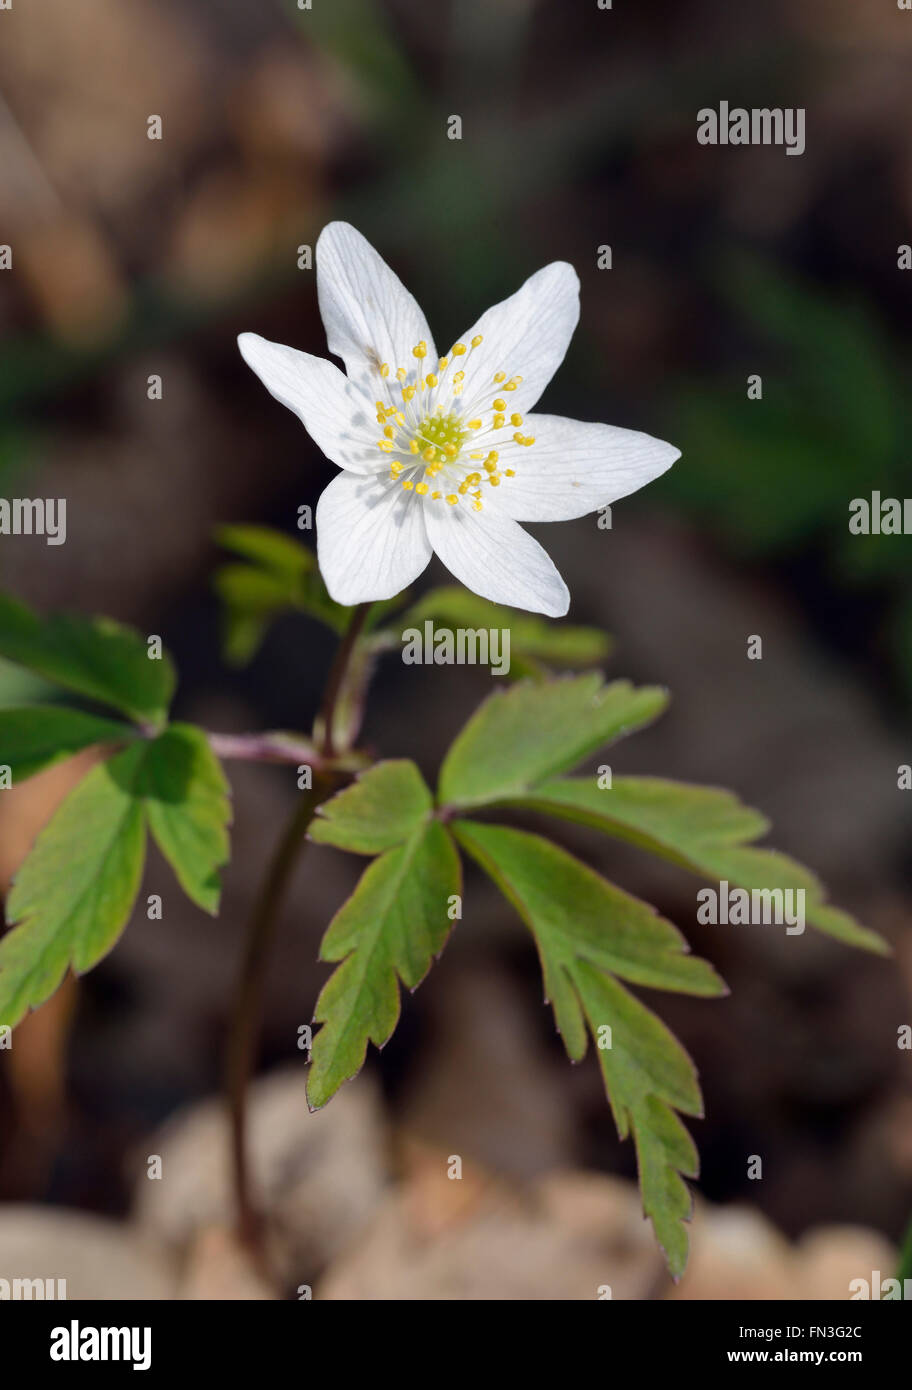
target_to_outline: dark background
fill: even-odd
[[[298,506],[314,503],[334,470],[242,363],[234,339],[242,329],[322,354],[314,273],[296,269],[297,250],[334,217],[354,221],[417,295],[441,344],[549,259],[570,259],[582,278],[582,325],[543,405],[554,412],[642,429],[678,443],[684,456],[660,482],[614,509],[614,530],[599,531],[594,517],[538,530],[574,595],[570,617],[616,636],[610,673],[669,685],[675,699],[663,721],[616,752],[613,767],[730,786],[774,820],[773,842],[820,872],[838,902],[895,942],[896,959],[884,963],[807,934],[693,925],[694,882],[569,829],[564,840],[678,922],[732,985],[726,1001],[656,1000],[700,1066],[708,1117],[693,1127],[704,1161],[700,1190],[712,1203],[756,1206],[790,1239],[823,1224],[865,1225],[898,1242],[912,1207],[912,1078],[896,1029],[910,1020],[909,794],[897,790],[896,768],[910,758],[912,591],[908,537],[850,537],[847,522],[852,497],[908,494],[910,274],[897,270],[897,247],[912,240],[912,152],[907,128],[912,16],[877,0],[597,4],[494,0],[431,4],[314,0],[313,10],[249,0],[21,0],[0,18],[0,241],[14,245],[14,271],[0,275],[0,492],[68,498],[68,543],[56,549],[30,538],[0,540],[0,584],[39,607],[108,613],[163,637],[180,666],[179,714],[223,730],[309,726],[333,645],[330,636],[298,616],[281,620],[249,669],[230,672],[219,657],[215,523],[257,520],[293,533]],[[294,792],[291,769],[238,769],[233,856],[220,920],[204,919],[153,861],[146,891],[164,893],[164,921],[136,917],[113,957],[29,1021],[0,1075],[0,1192],[8,1199],[126,1214],[149,1132],[179,1107],[217,1090],[227,1003],[245,912]],[[632,1175],[631,1145],[617,1145],[595,1066],[567,1067],[544,1009],[533,950],[506,906],[471,879],[468,911],[440,966],[413,1000],[375,1072],[393,1178],[403,1181],[402,1135],[514,1181],[572,1166]],[[326,973],[315,961],[319,935],[359,868],[339,854],[311,849],[296,880],[270,982],[262,1065],[300,1064],[295,1042]],[[364,736],[383,754],[413,754],[431,774],[455,731],[490,685],[484,670],[410,670],[390,657],[379,673]],[[697,145],[696,111],[720,102],[807,108],[807,153]],[[68,764],[0,801],[0,873],[7,882],[39,826],[77,775]],[[19,672],[1,671],[0,698],[10,704],[33,692]],[[763,662],[746,660],[748,635],[763,635]],[[763,401],[746,400],[749,374],[763,375]],[[163,400],[146,399],[148,374],[163,376]],[[164,140],[146,139],[148,115],[162,115]],[[746,1178],[750,1154],[764,1157],[763,1181]],[[447,117],[462,116],[463,140],[447,140]],[[436,560],[417,589],[447,578]],[[608,244],[614,268],[597,269],[598,247]]]

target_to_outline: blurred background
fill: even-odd
[[[13,246],[13,269],[0,275],[0,495],[67,497],[67,544],[2,537],[0,586],[39,607],[107,613],[164,637],[182,673],[177,713],[223,731],[309,726],[333,646],[331,635],[296,614],[280,619],[249,666],[229,669],[220,653],[214,526],[243,519],[294,533],[299,507],[314,504],[334,470],[243,364],[234,337],[245,330],[323,354],[314,271],[298,269],[298,254],[331,218],[352,220],[402,276],[444,344],[549,259],[571,260],[582,278],[582,323],[544,408],[657,433],[684,449],[672,472],[615,510],[610,532],[592,518],[538,530],[574,595],[570,618],[614,634],[609,673],[669,685],[675,698],[661,724],[616,749],[613,768],[730,786],[773,819],[773,843],[816,869],[837,901],[894,942],[893,961],[863,957],[819,936],[694,926],[696,882],[669,867],[565,826],[562,841],[679,923],[732,987],[726,1001],[652,998],[699,1065],[708,1113],[691,1126],[702,1155],[691,1269],[676,1291],[638,1214],[632,1145],[617,1142],[595,1062],[569,1067],[544,1007],[533,946],[509,908],[472,876],[466,917],[383,1053],[317,1117],[306,1114],[299,1037],[327,971],[315,961],[320,934],[361,868],[352,858],[311,846],[295,879],[272,966],[252,1126],[284,1294],[307,1282],[323,1297],[572,1298],[611,1283],[615,1297],[847,1297],[850,1278],[892,1273],[912,1207],[912,1075],[896,1029],[912,1021],[910,793],[897,790],[897,766],[911,761],[912,583],[907,537],[849,536],[851,498],[909,494],[911,275],[897,269],[897,247],[912,240],[912,156],[907,135],[912,16],[871,0],[806,0],[737,7],[715,0],[614,7],[540,0],[315,0],[308,11],[287,0],[41,0],[0,14],[0,242]],[[113,956],[26,1021],[0,1064],[0,1275],[68,1275],[71,1296],[267,1296],[228,1239],[219,1091],[226,1012],[245,919],[267,856],[296,795],[292,769],[234,765],[234,856],[218,921],[197,912],[154,858],[143,890],[164,895],[162,922],[138,912]],[[482,668],[425,668],[417,724],[413,672],[391,656],[379,670],[364,738],[383,754],[413,754],[431,776],[448,742],[491,684]],[[695,113],[724,99],[735,105],[807,108],[807,149],[699,147]],[[86,768],[77,758],[0,797],[0,880],[6,886],[42,823]],[[1,669],[0,699],[11,705],[37,693],[20,671]],[[748,635],[763,635],[763,661],[747,661]],[[461,1184],[445,1178],[451,1154],[466,1164]],[[747,400],[748,375],[762,375],[763,401]],[[435,560],[415,591],[448,578]],[[148,375],[162,376],[162,400],[147,399]],[[446,138],[450,115],[462,116],[463,140]],[[145,1176],[153,1154],[163,1156],[163,1181]],[[763,1157],[763,1180],[747,1178],[751,1155]],[[161,116],[162,140],[147,139],[149,116]]]

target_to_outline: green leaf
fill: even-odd
[[[380,1049],[390,1037],[400,1016],[399,981],[414,991],[445,944],[451,924],[448,912],[450,898],[461,891],[459,858],[451,837],[438,821],[431,821],[415,830],[404,844],[386,851],[368,865],[354,892],[333,919],[321,945],[320,959],[342,963],[325,984],[316,1005],[315,1020],[323,1025],[314,1041],[307,1090],[311,1110],[322,1107],[346,1080],[357,1074],[364,1061],[369,1040]]]
[[[689,947],[679,931],[650,905],[621,890],[565,850],[537,834],[501,826],[459,820],[451,827],[458,840],[482,865],[527,922],[551,960],[566,965],[574,959],[585,959],[595,966],[643,986],[706,996],[725,994],[725,986],[707,962],[689,954]]]
[[[222,604],[222,636],[225,659],[232,665],[244,665],[255,655],[269,626],[284,612],[300,611],[323,622],[338,634],[344,633],[349,617],[349,610],[330,599],[318,570],[315,554],[304,545],[280,532],[261,526],[234,525],[220,527],[216,535],[221,544],[251,563],[229,563],[220,567],[214,575],[213,584]]]
[[[10,596],[0,595],[0,655],[70,690],[110,706],[138,722],[157,725],[165,721],[176,678],[169,658],[150,659],[146,641],[138,632],[106,618],[86,618],[74,615],[53,615],[44,620]]]
[[[401,843],[425,822],[433,808],[432,797],[416,765],[408,760],[391,760],[378,763],[362,774],[349,786],[321,805],[309,830],[309,839],[360,854],[376,855]]]
[[[882,954],[890,953],[888,944],[876,933],[858,924],[851,916],[826,903],[824,887],[812,872],[782,853],[749,845],[768,830],[768,821],[758,812],[745,806],[731,792],[653,778],[618,778],[614,778],[612,788],[601,789],[594,778],[564,779],[539,785],[527,794],[512,799],[513,804],[570,819],[631,842],[688,869],[706,880],[727,881],[738,888],[804,891],[806,921],[815,928],[847,944]]]
[[[570,768],[602,746],[654,720],[667,704],[667,692],[657,687],[634,688],[628,681],[616,681],[606,686],[598,672],[577,677],[557,679],[543,684],[525,682],[489,697],[467,723],[447,753],[440,773],[439,800],[444,805],[462,807],[476,806],[518,795],[525,789]]]
[[[611,1047],[596,1048],[612,1110],[621,1138],[633,1132],[644,1212],[650,1218],[673,1277],[679,1278],[687,1264],[688,1238],[684,1225],[692,1215],[692,1195],[681,1177],[698,1178],[699,1158],[693,1141],[676,1112],[702,1118],[702,1103],[696,1073],[690,1058],[660,1019],[613,980],[584,963],[576,966],[573,973],[594,1040],[606,1022],[611,1029]]]
[[[95,965],[114,945],[131,912],[141,883],[145,841],[142,806],[134,792],[145,749],[136,744],[108,762],[93,769],[81,784],[67,797],[40,835],[17,877],[7,903],[7,916],[12,928],[0,941],[0,1021],[13,1027],[29,1008],[38,1006],[58,987],[68,966],[80,974]]]
[[[10,766],[13,784],[25,780],[41,770],[61,761],[90,746],[101,744],[123,743],[137,736],[130,726],[96,717],[64,706],[49,705],[20,708],[0,709],[0,765]]]
[[[173,724],[147,746],[135,792],[143,799],[149,828],[158,846],[171,865],[182,888],[193,902],[212,915],[218,911],[220,891],[219,869],[229,860],[229,826],[231,814],[228,785],[219,762],[202,731],[187,724]]]
[[[541,837],[499,826],[462,821],[451,827],[459,843],[481,864],[531,929],[539,950],[547,994],[569,1055],[579,1061],[587,1050],[586,1023],[595,1041],[616,1126],[622,1139],[634,1133],[644,1207],[675,1276],[682,1274],[687,1258],[687,1237],[681,1223],[690,1217],[691,1198],[681,1176],[696,1177],[699,1165],[693,1142],[675,1112],[701,1116],[702,1102],[693,1063],[662,1022],[612,978],[614,974],[644,985],[707,995],[723,994],[725,987],[707,963],[688,956],[680,934],[648,906],[620,891],[564,851]]]
[[[510,630],[510,676],[514,678],[543,673],[548,666],[577,669],[595,666],[604,661],[612,647],[611,639],[596,629],[554,622],[497,605],[459,586],[445,586],[433,590],[420,598],[402,617],[396,632],[412,627],[421,627],[427,620],[450,628]]]
[[[314,553],[302,543],[273,528],[252,524],[225,524],[216,529],[216,539],[221,546],[272,573],[297,578],[315,571],[317,562]]]

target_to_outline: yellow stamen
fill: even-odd
[[[517,427],[521,426],[523,422],[523,417],[520,413],[515,413],[510,416],[511,424]]]
[[[478,347],[483,341],[483,335],[475,335],[471,340],[471,347],[474,348]]]
[[[458,502],[458,496],[454,494],[449,494],[451,495],[447,495],[446,500],[450,505],[456,505]]]
[[[473,430],[477,430],[482,427],[483,421],[479,418],[468,421],[468,428]]]
[[[413,355],[419,360],[424,358],[427,353],[427,346],[426,341],[423,340],[412,349]]]
[[[416,486],[415,490],[417,494],[424,495],[428,492],[429,488],[427,483],[421,482]]]

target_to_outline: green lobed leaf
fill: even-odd
[[[26,606],[6,595],[0,595],[0,655],[63,687],[110,706],[138,722],[164,723],[175,685],[175,674],[169,658],[150,659],[145,639],[138,632],[108,619],[59,614],[42,619]]]
[[[728,791],[654,778],[617,777],[610,788],[600,788],[594,778],[571,778],[540,784],[529,793],[509,800],[515,805],[567,818],[624,839],[682,866],[705,879],[728,882],[743,889],[804,890],[806,921],[817,929],[847,944],[882,954],[890,952],[887,944],[878,934],[860,925],[848,914],[826,903],[824,887],[814,874],[784,854],[749,844],[769,829],[767,820]]]
[[[186,724],[172,724],[154,741],[148,744],[136,784],[136,794],[142,798],[150,831],[188,897],[205,911],[215,914],[219,908],[220,882],[219,869],[229,860],[229,827],[231,816],[228,782],[202,730]]]
[[[525,682],[490,696],[474,714],[449,749],[440,772],[439,799],[442,804],[458,807],[476,806],[516,796],[528,788],[571,767],[602,746],[654,720],[667,705],[667,692],[657,687],[636,688],[622,679],[605,686],[599,672],[575,677],[557,679],[544,684]]]
[[[421,597],[397,622],[397,629],[421,626],[427,620],[453,628],[510,630],[510,675],[514,678],[541,673],[550,665],[562,668],[578,669],[599,665],[611,651],[612,640],[596,629],[554,622],[497,605],[459,586],[437,587]]]
[[[684,1270],[688,1240],[681,1223],[690,1217],[691,1197],[680,1175],[696,1177],[699,1163],[693,1142],[675,1112],[701,1116],[702,1103],[695,1070],[687,1054],[661,1021],[611,977],[616,974],[640,984],[706,995],[725,993],[725,986],[707,963],[688,956],[681,935],[647,905],[623,893],[566,852],[538,836],[499,826],[460,820],[451,827],[458,842],[485,869],[530,928],[538,946],[547,994],[569,1055],[579,1061],[587,1050],[586,1023],[595,1041],[616,1125],[622,1139],[633,1133],[637,1151],[643,1204],[676,1277]]]
[[[40,835],[19,873],[7,901],[7,917],[13,928],[0,940],[0,1021],[13,1027],[29,1008],[38,1006],[58,987],[68,966],[82,974],[110,950],[123,930],[139,890],[143,867],[145,841],[142,805],[135,792],[145,750],[138,743],[93,770],[65,800]]]
[[[136,737],[136,731],[129,726],[97,717],[64,706],[48,705],[0,709],[0,766],[10,766],[13,784],[23,781],[40,771],[92,745],[125,743]]]
[[[213,578],[213,585],[222,603],[222,636],[225,659],[232,665],[244,665],[255,655],[270,625],[284,612],[301,611],[323,622],[339,635],[345,631],[350,610],[333,602],[326,590],[313,552],[300,542],[268,527],[253,525],[228,525],[218,529],[217,538],[224,547],[241,556],[246,563],[233,562],[220,566]]]
[[[310,840],[361,854],[376,855],[401,843],[425,822],[433,808],[432,797],[417,766],[408,760],[390,760],[375,764],[352,783],[320,806],[309,830]]]
[[[230,816],[227,783],[202,731],[190,726],[175,724],[153,740],[136,741],[124,751],[95,767],[58,808],[20,869],[6,905],[10,929],[0,941],[0,1021],[13,1027],[30,1007],[38,1006],[58,987],[68,966],[80,973],[92,967],[113,946],[129,916],[141,883],[147,824],[189,898],[212,913],[218,906],[218,869],[228,858],[227,824]]]
[[[216,529],[216,539],[222,547],[261,567],[265,571],[297,578],[316,570],[316,557],[308,547],[299,541],[273,528],[255,524],[225,524]]]
[[[579,958],[643,986],[707,996],[725,993],[725,986],[707,962],[689,954],[689,946],[677,928],[650,905],[621,890],[559,846],[536,834],[502,826],[460,821],[452,825],[458,840],[480,861],[537,935],[552,942],[552,958],[559,947],[563,959]]]
[[[315,1020],[323,1025],[314,1041],[307,1085],[308,1101],[313,1111],[326,1104],[345,1081],[356,1075],[363,1064],[369,1041],[379,1048],[391,1037],[400,1012],[399,980],[413,991],[445,944],[451,925],[448,910],[450,898],[461,891],[459,858],[451,837],[438,821],[432,820],[415,830],[404,843],[383,853],[369,864],[354,891],[332,921],[321,946],[320,959],[342,963],[326,983],[317,1001]]]

